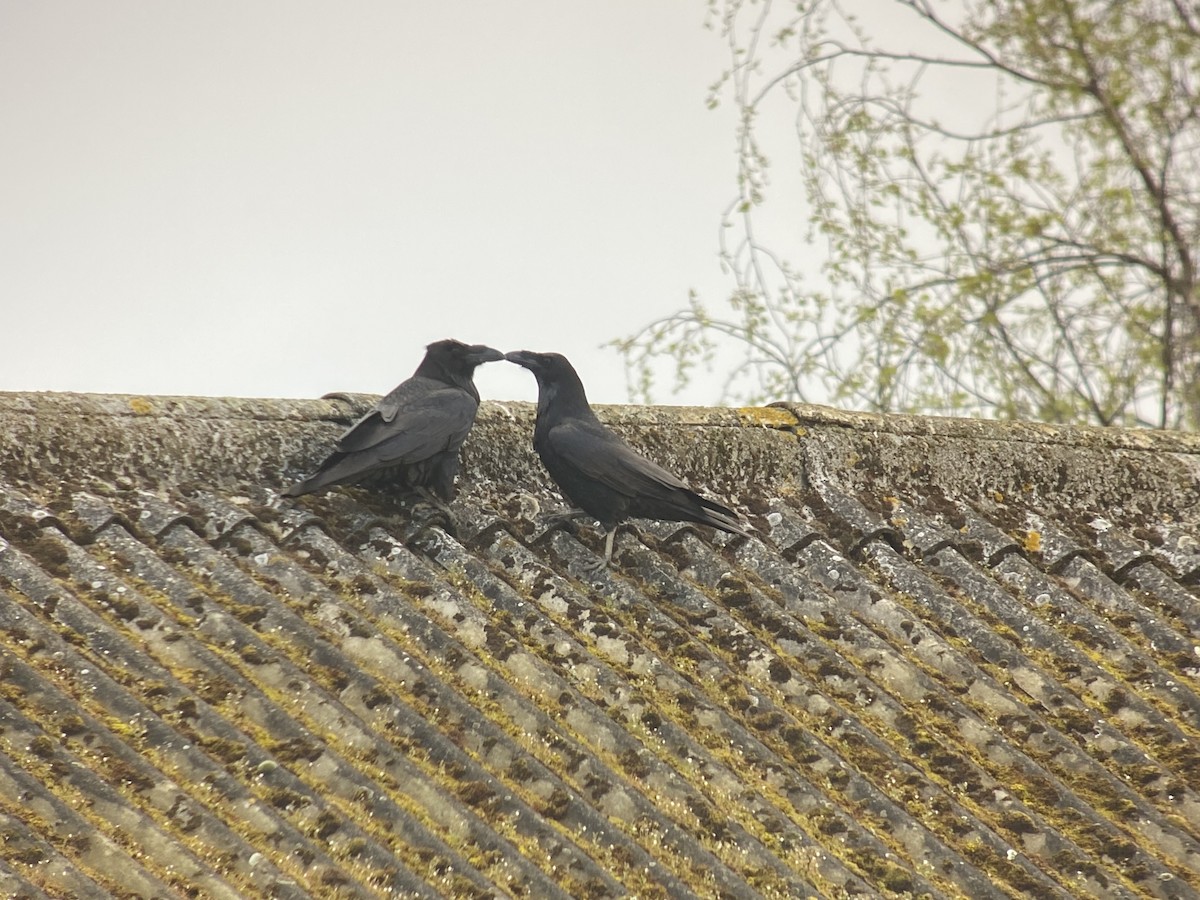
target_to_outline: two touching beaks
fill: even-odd
[[[525,350],[518,350],[505,353],[484,345],[473,345],[471,348],[476,364],[504,360],[525,368],[538,378],[540,384],[542,380],[541,376],[559,368],[567,368],[574,371],[566,357],[558,353],[544,353]]]
[[[470,347],[471,354],[480,364],[495,361],[505,360],[531,370],[538,365],[540,358],[556,354],[546,354],[525,350],[510,351],[506,353],[483,344],[477,344]]]

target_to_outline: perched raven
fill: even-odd
[[[398,386],[341,436],[335,451],[324,461],[316,473],[283,491],[284,496],[295,497],[336,485],[354,482],[373,472],[394,467],[400,484],[432,500],[431,492],[447,502],[455,497],[455,477],[459,468],[459,451],[473,424],[480,399],[472,378],[478,364],[504,359],[502,352],[483,345],[466,345],[455,340],[443,340],[428,345],[426,355],[413,376]]]
[[[606,567],[611,561],[616,526],[629,517],[700,523],[742,536],[749,536],[734,511],[697,493],[677,477],[643,457],[599,421],[589,406],[581,380],[567,359],[558,353],[507,352],[505,359],[530,370],[538,380],[539,396],[533,445],[545,467],[569,501],[600,522],[606,530],[605,558],[596,568]]]

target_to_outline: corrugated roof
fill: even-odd
[[[620,531],[613,571],[587,574],[602,542],[588,525],[542,529],[539,516],[562,506],[529,448],[533,411],[527,403],[485,403],[467,448],[454,521],[406,506],[380,485],[280,503],[276,491],[317,460],[369,398],[314,401],[0,394],[0,893],[7,896],[532,897],[1196,897],[1200,887],[1200,437],[850,414],[810,407],[735,410],[603,408],[601,414],[649,454],[747,515],[763,538],[751,541],[696,527],[638,522]]]

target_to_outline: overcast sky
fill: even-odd
[[[85,2],[0,0],[0,306],[4,313],[0,389],[302,397],[338,390],[384,392],[413,371],[427,342],[449,336],[502,349],[560,350],[575,362],[594,402],[626,401],[622,357],[602,344],[684,304],[690,287],[716,302],[729,288],[716,258],[719,215],[734,193],[734,142],[729,112],[705,108],[706,90],[727,64],[720,38],[705,28],[702,0],[455,2]],[[532,399],[536,392],[527,371],[492,363],[476,379],[485,398]],[[659,402],[714,402],[719,387],[713,382],[674,396],[660,389]]]

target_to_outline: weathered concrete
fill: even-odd
[[[689,481],[725,497],[752,498],[796,491],[818,480],[858,493],[886,483],[896,490],[926,491],[930,485],[949,498],[998,502],[1019,498],[1051,512],[1059,508],[1096,510],[1128,519],[1154,514],[1193,522],[1200,514],[1200,435],[912,416],[884,416],[793,404],[763,408],[598,406],[598,414],[648,454]],[[249,480],[278,487],[319,462],[342,430],[379,398],[372,395],[345,395],[323,400],[277,400],[42,393],[0,394],[0,457],[8,477],[33,483],[61,477],[115,482],[123,478],[165,483],[200,482],[216,486]],[[464,481],[552,490],[530,447],[535,412],[532,403],[485,401],[464,451]]]

